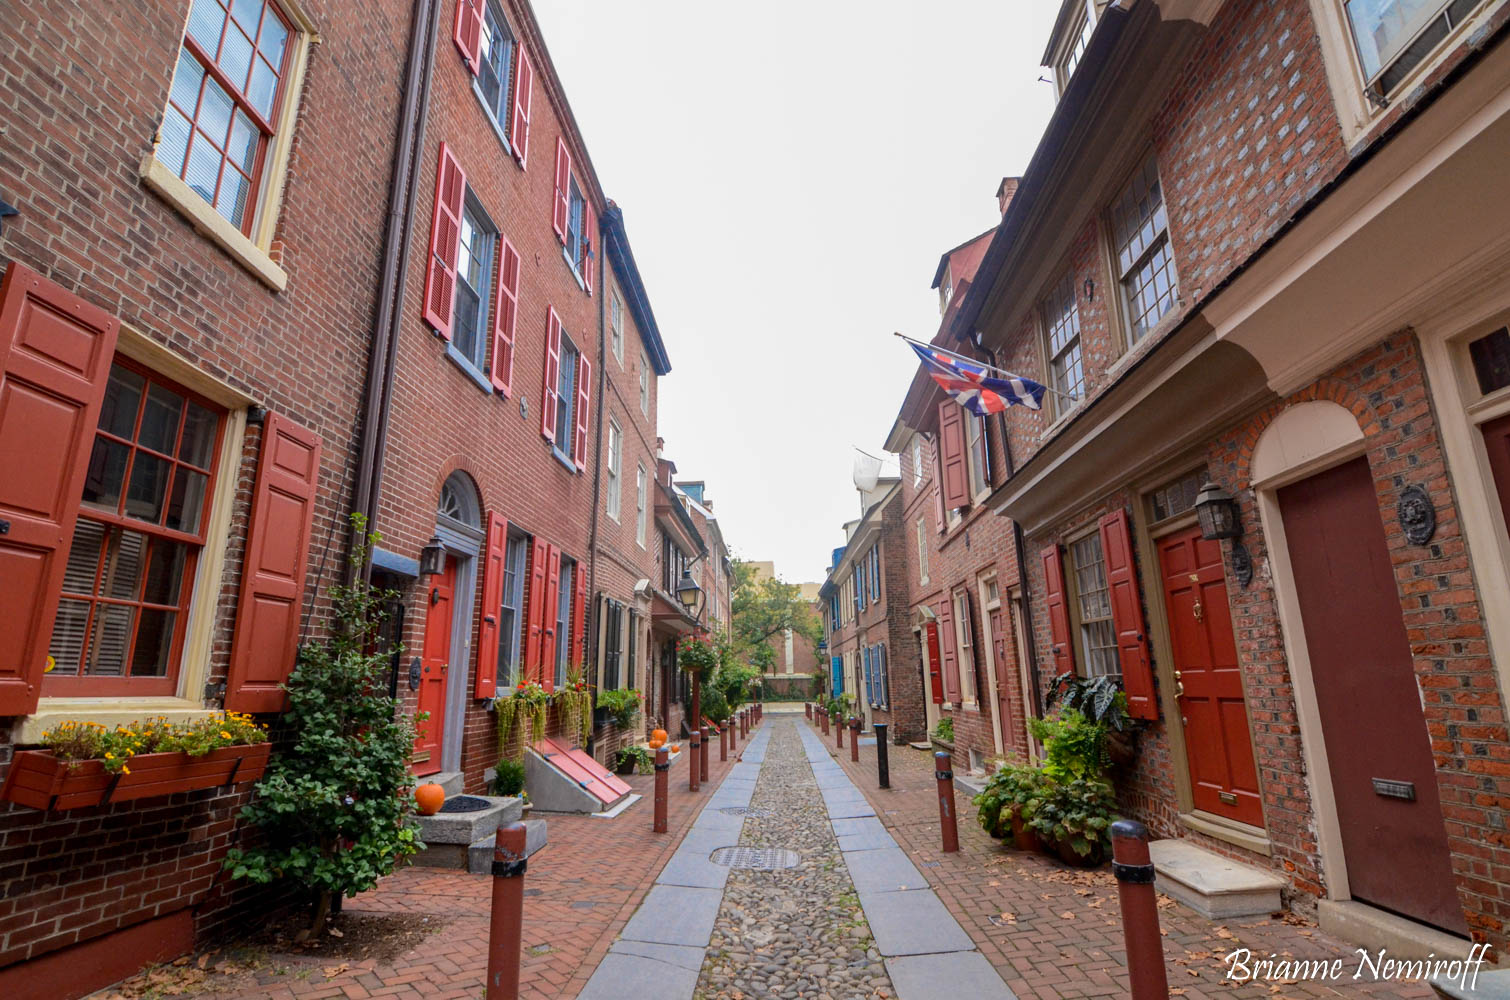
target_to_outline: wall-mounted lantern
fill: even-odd
[[[1201,487],[1195,504],[1203,537],[1210,540],[1242,537],[1242,532],[1238,504],[1231,494],[1214,482],[1209,481]]]
[[[445,548],[438,536],[433,536],[428,544],[421,550],[419,562],[419,576],[432,576],[441,574],[444,570],[446,555]]]

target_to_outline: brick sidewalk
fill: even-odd
[[[530,859],[525,884],[521,997],[537,1000],[569,1000],[577,995],[692,824],[711,791],[707,784],[696,795],[687,790],[686,753],[670,770],[669,834],[653,834],[653,777],[635,775],[626,780],[645,798],[614,819],[549,814],[549,845]],[[213,976],[199,988],[198,995],[279,1000],[376,997],[477,998],[483,996],[492,878],[432,868],[410,867],[384,879],[377,889],[345,902],[344,914],[405,913],[431,916],[444,925],[392,961],[343,962],[339,959],[272,952],[258,955],[255,970],[232,977]],[[735,762],[719,763],[716,743],[710,754],[710,784],[715,788]]]
[[[977,810],[966,793],[956,792],[961,850],[956,854],[942,854],[932,754],[905,747],[890,747],[891,789],[878,789],[874,746],[861,746],[859,763],[851,763],[849,742],[838,752],[830,735],[826,742],[852,780],[864,791],[886,827],[918,866],[950,911],[1020,999],[1127,995],[1125,953],[1114,878],[1107,867],[1091,872],[1073,869],[1043,855],[1012,851],[988,836],[975,821]],[[1224,956],[1240,946],[1250,949],[1255,957],[1342,958],[1350,976],[1358,960],[1352,946],[1327,936],[1300,918],[1246,918],[1219,925],[1161,894],[1159,911],[1172,994],[1189,998],[1211,997],[1277,1000],[1335,996],[1432,998],[1431,988],[1419,983],[1223,983]]]

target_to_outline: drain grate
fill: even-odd
[[[737,869],[768,871],[794,867],[799,863],[800,857],[796,852],[784,849],[740,847],[726,847],[715,850],[709,858],[713,863]]]
[[[757,817],[768,817],[772,815],[772,810],[758,807],[725,807],[718,810],[720,812],[727,815]]]

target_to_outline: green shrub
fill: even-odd
[[[1107,856],[1110,848],[1109,828],[1115,816],[1116,804],[1111,786],[1106,781],[1094,778],[1077,778],[1064,782],[1049,780],[1043,786],[1041,799],[1028,822],[1047,844],[1067,843],[1078,856],[1092,862],[1098,862]]]
[[[952,744],[955,740],[954,722],[952,717],[943,717],[937,724],[932,735],[941,741]]]
[[[596,695],[597,706],[607,711],[614,725],[622,730],[632,728],[640,707],[640,693],[633,689],[623,689],[621,690],[599,690]]]
[[[518,796],[523,791],[525,782],[525,767],[523,763],[510,757],[501,757],[497,763],[492,787],[495,795],[504,796]]]
[[[1112,677],[1103,675],[1092,678],[1081,678],[1067,671],[1053,680],[1045,697],[1045,708],[1049,709],[1058,704],[1064,709],[1078,710],[1092,722],[1099,723],[1112,730],[1121,732],[1129,728],[1132,722],[1127,710],[1126,694]]]
[[[1107,749],[1107,730],[1104,724],[1093,722],[1077,709],[1063,708],[1056,716],[1046,719],[1029,719],[1029,728],[1033,736],[1045,745],[1043,771],[1056,780],[1062,782],[1085,778],[1103,780],[1112,764]]]
[[[999,769],[991,775],[983,789],[973,800],[978,809],[977,821],[993,837],[999,838],[1008,835],[1011,810],[1015,805],[1023,822],[1031,821],[1051,781],[1038,769],[1022,764],[1012,764]]]

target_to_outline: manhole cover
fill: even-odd
[[[739,847],[724,847],[714,851],[709,859],[714,863],[736,869],[771,871],[794,867],[799,863],[800,857],[796,852],[784,849]]]
[[[740,816],[761,817],[767,817],[771,815],[771,810],[758,807],[725,807],[718,810],[723,814]]]
[[[487,799],[475,796],[465,795],[459,795],[446,799],[439,812],[444,813],[461,813],[479,811],[489,808],[491,804]]]

